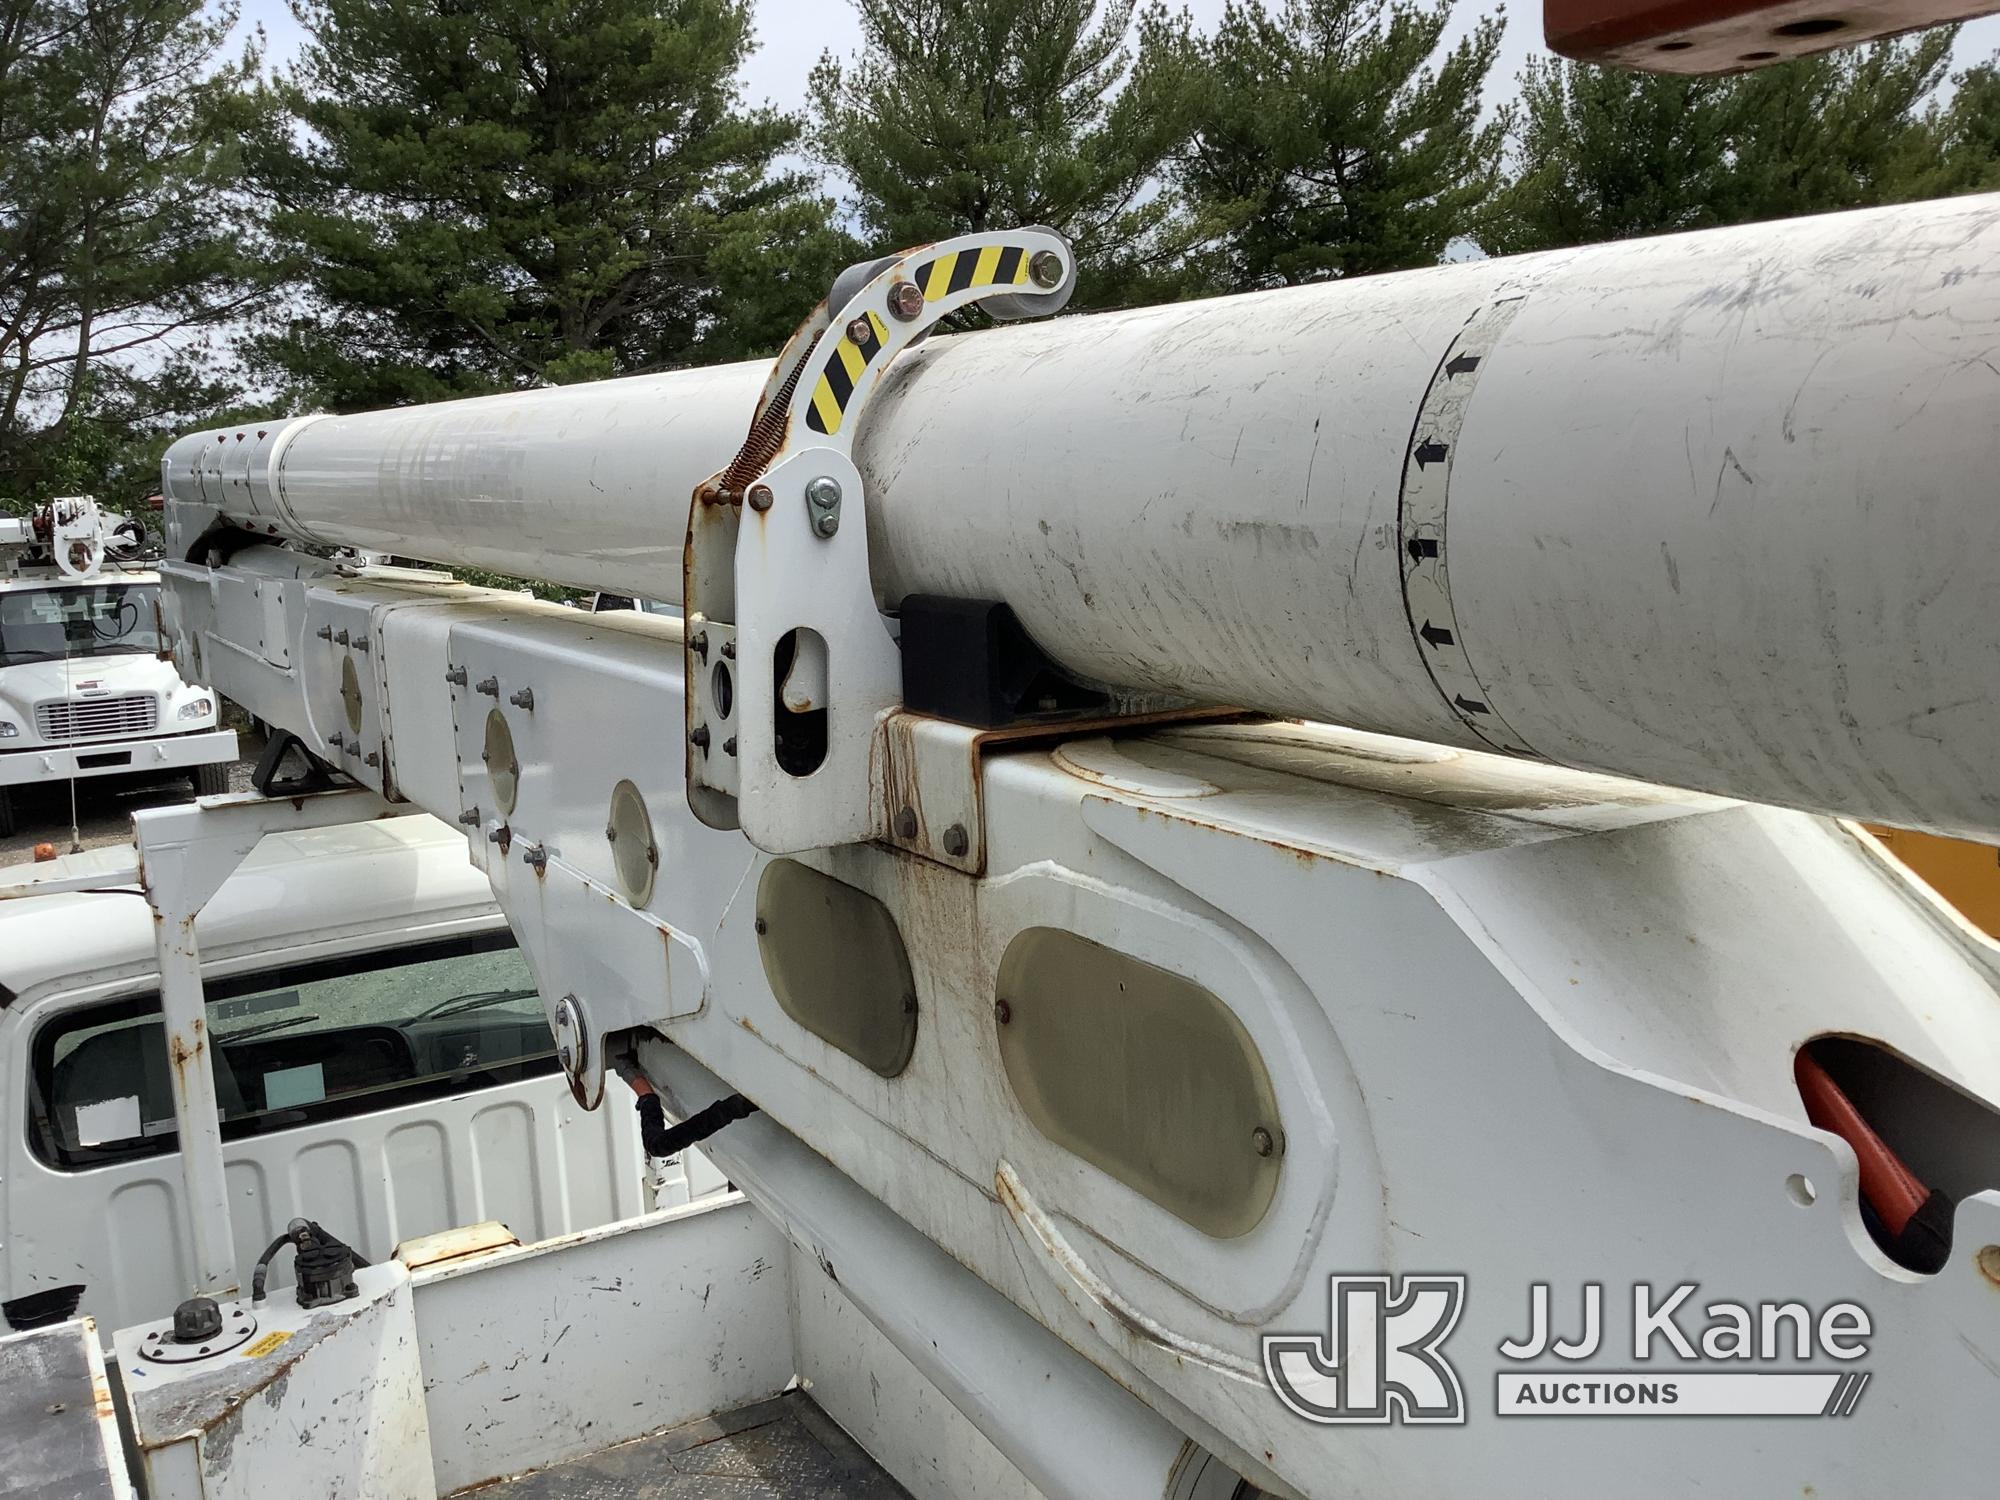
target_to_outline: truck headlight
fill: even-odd
[[[19,733],[19,727],[16,723],[0,719],[0,739],[17,737]]]
[[[210,715],[214,708],[213,700],[209,697],[203,696],[191,700],[181,705],[177,712],[177,719],[184,720],[202,718]]]

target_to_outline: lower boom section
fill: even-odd
[[[716,1139],[753,1173],[815,1152],[846,1185],[787,1221],[833,1276],[898,1220],[1074,1352],[1064,1379],[1101,1379],[1268,1493],[1312,1497],[1878,1496],[1983,1493],[1993,1481],[1990,1411],[2000,1380],[2000,999],[1994,951],[1850,825],[1488,755],[1290,723],[1203,725],[982,750],[965,730],[915,722],[888,795],[917,823],[959,827],[979,874],[875,844],[776,859],[692,819],[681,775],[682,651],[676,621],[598,616],[408,577],[308,577],[311,560],[258,549],[175,580],[183,640],[210,682],[361,780],[461,823],[536,969],[580,1096],[626,1107],[619,1075],[649,1077],[685,1112],[739,1090],[764,1113]],[[883,1317],[977,1370],[976,1323],[922,1275]],[[1803,1054],[1863,1126],[1816,1129],[1797,1082]],[[1163,1427],[1127,1408],[1136,1493],[1179,1494],[1152,1473]],[[1922,1270],[1905,1237],[1911,1187],[1943,1242]]]

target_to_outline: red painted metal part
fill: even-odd
[[[1901,1236],[1909,1222],[1930,1195],[1930,1191],[1875,1132],[1841,1088],[1809,1053],[1801,1051],[1795,1059],[1795,1077],[1813,1126],[1841,1136],[1853,1148],[1858,1159],[1862,1194],[1892,1236]]]
[[[1995,12],[2000,0],[1777,0],[1544,0],[1544,31],[1551,50],[1578,60],[1646,71],[1689,74],[1717,74],[1743,71],[1785,59]]]

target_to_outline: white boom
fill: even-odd
[[[993,232],[905,252],[844,281],[769,370],[744,367],[190,436],[166,457],[175,656],[347,779],[459,822],[534,967],[570,1087],[586,1108],[643,1079],[688,1128],[762,1111],[715,1149],[803,1252],[1047,1500],[1379,1496],[1386,1500],[1985,1493],[2000,1321],[2000,953],[1848,823],[1543,762],[1953,830],[2000,830],[1991,754],[2000,668],[1999,473],[2000,199],[1986,197],[915,342],[962,305],[1049,311],[1075,277],[1068,247],[1044,229]],[[273,544],[296,538],[685,600],[686,619],[593,614]],[[1182,712],[1169,727],[1057,680],[996,603],[1067,670],[1098,682],[1410,735]],[[1063,1409],[1116,1427],[1085,1462]]]
[[[2000,583],[1982,563],[2000,548],[1991,476],[2000,470],[2000,198],[1989,197],[1639,242],[933,340],[895,364],[855,452],[870,495],[870,559],[884,605],[917,592],[1005,600],[1058,662],[1099,681],[1559,762],[1758,800],[1967,834],[2000,832],[2000,785],[1988,773],[2000,715]],[[481,566],[622,592],[678,599],[686,499],[741,443],[766,366],[736,366],[187,437],[167,454],[166,486],[260,532]]]

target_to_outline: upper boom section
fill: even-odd
[[[897,361],[854,438],[875,591],[888,608],[917,592],[1006,601],[1050,654],[1074,672],[1117,684],[1959,834],[2000,834],[2000,790],[1989,764],[2000,726],[2000,511],[1991,490],[2000,466],[2000,199],[1985,197],[1710,232],[933,339]],[[678,598],[689,495],[741,446],[769,367],[740,365],[347,417],[322,417],[188,436],[166,455],[165,493],[251,531],[481,566],[633,594]],[[759,524],[809,527],[787,504]]]

